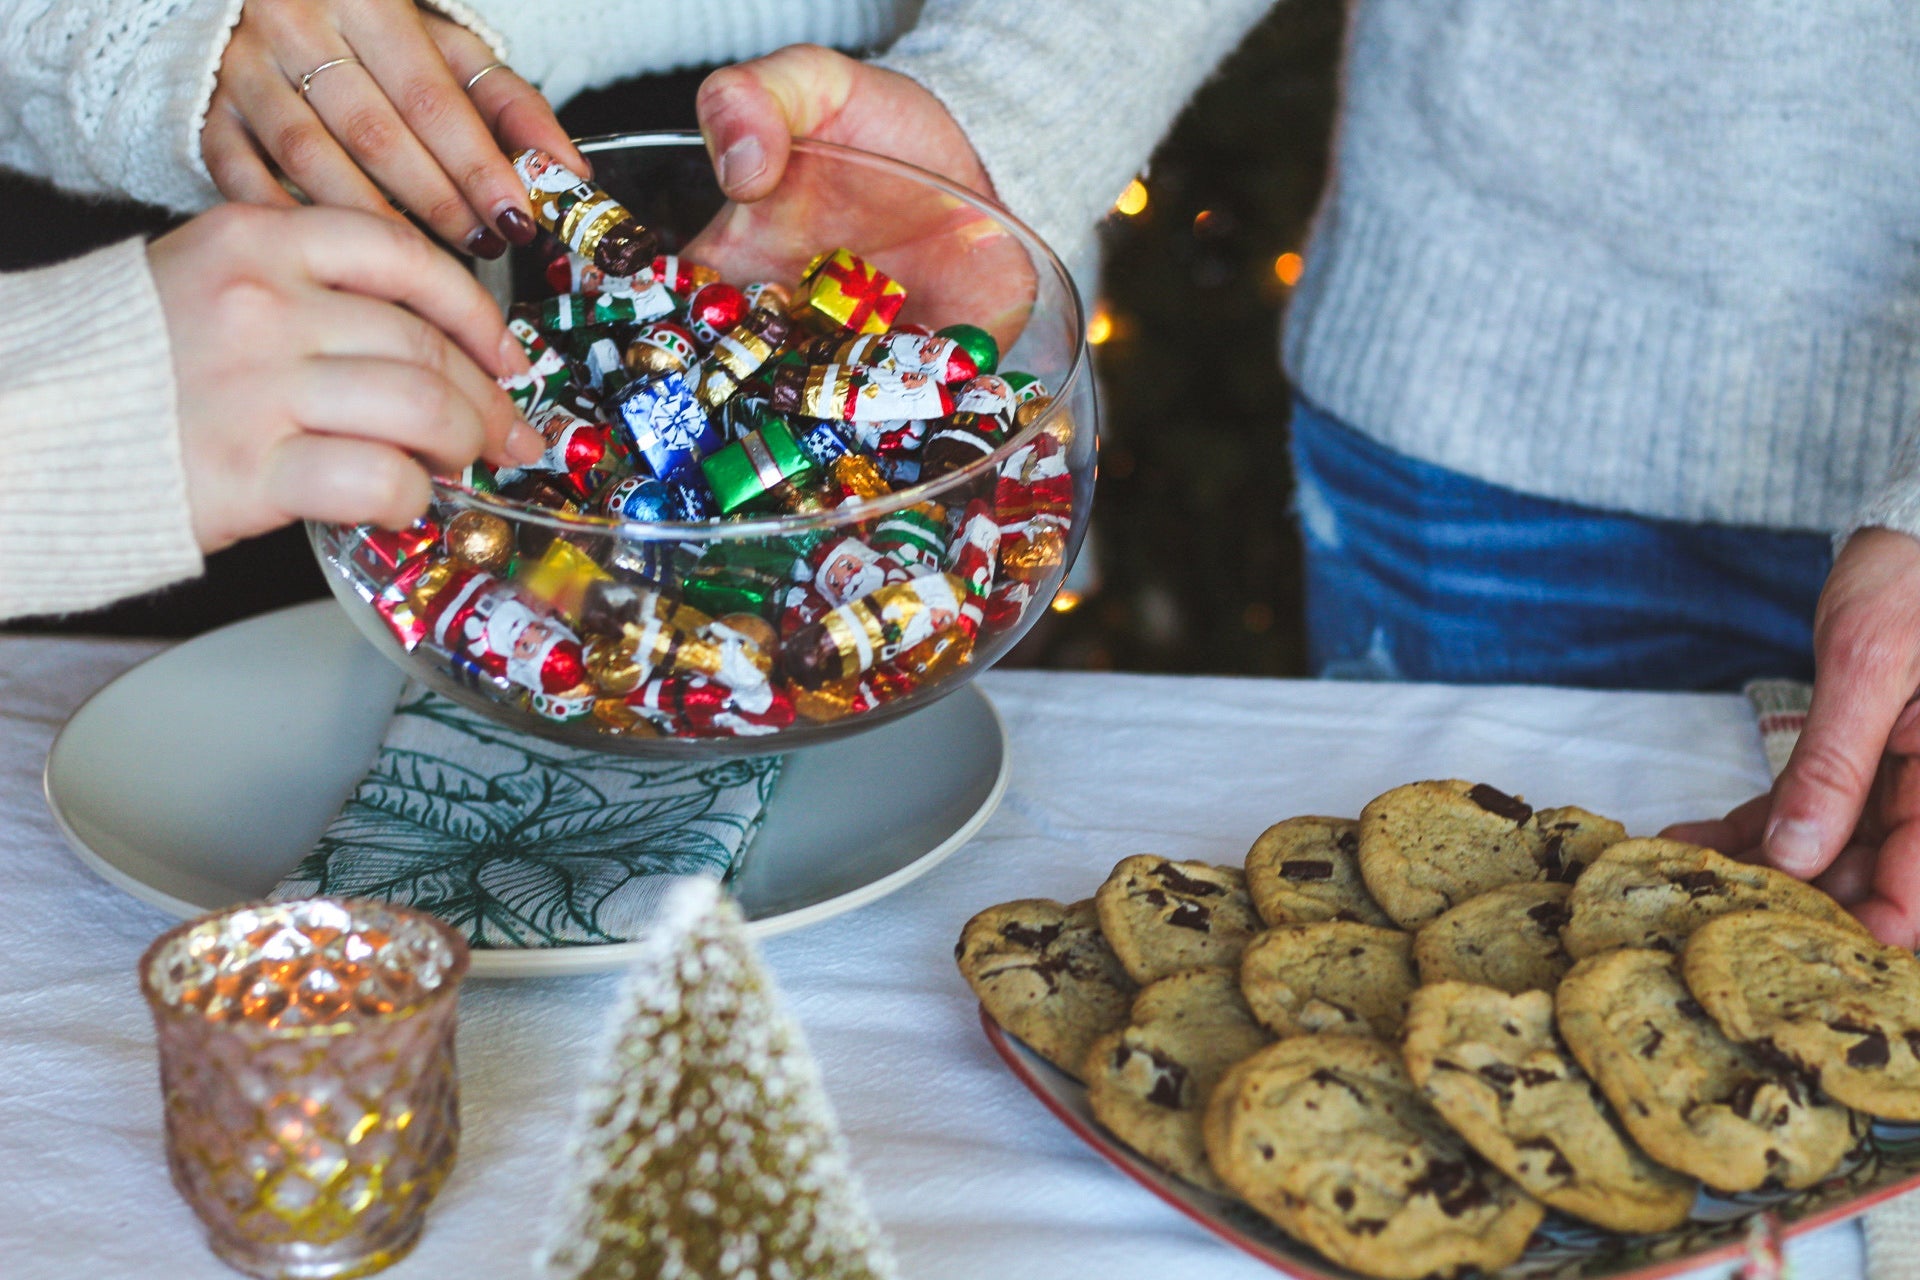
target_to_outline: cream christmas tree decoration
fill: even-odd
[[[570,1179],[542,1265],[554,1280],[894,1280],[894,1264],[848,1166],[845,1149],[810,1053],[746,937],[740,910],[708,881],[692,881],[673,890],[622,990],[605,1065],[587,1093],[569,1161]]]

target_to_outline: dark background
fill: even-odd
[[[1325,174],[1343,17],[1340,0],[1292,0],[1266,21],[1192,102],[1150,162],[1144,209],[1110,215],[1103,232],[1108,268],[1094,311],[1105,420],[1091,559],[1010,663],[1069,668],[1294,675],[1304,672],[1296,541],[1287,515],[1286,388],[1278,367],[1277,330],[1301,245]],[[181,637],[327,592],[301,530],[291,528],[211,556],[205,578],[97,612],[15,622],[3,629]],[[171,225],[164,215],[142,206],[78,201],[27,180],[0,175],[0,206],[18,211],[0,245],[0,270],[28,267]],[[694,126],[692,100],[702,72],[632,81],[576,98],[560,115],[574,134]],[[102,500],[111,501],[111,459],[101,459]]]

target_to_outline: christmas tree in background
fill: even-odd
[[[597,1080],[590,1086],[570,1159],[570,1181],[543,1265],[558,1280],[893,1280],[895,1266],[848,1166],[844,1145],[800,1030],[783,1008],[749,941],[737,906],[707,881],[690,881],[671,895],[629,976],[616,1009],[611,1048]]]

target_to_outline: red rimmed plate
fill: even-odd
[[[1755,1275],[1776,1275],[1782,1241],[1859,1214],[1905,1191],[1920,1189],[1920,1126],[1877,1123],[1836,1175],[1807,1190],[1727,1196],[1701,1191],[1688,1224],[1668,1233],[1637,1235],[1608,1232],[1551,1211],[1520,1260],[1492,1275],[1488,1280],[1658,1280],[1702,1267],[1749,1259]],[[1103,1129],[1093,1117],[1082,1086],[997,1025],[982,1008],[981,1021],[989,1042],[1014,1074],[1054,1116],[1125,1175],[1226,1242],[1301,1280],[1364,1280],[1289,1237],[1246,1206],[1194,1186],[1145,1161]]]

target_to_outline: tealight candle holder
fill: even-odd
[[[211,1248],[226,1263],[253,1276],[299,1280],[366,1275],[405,1256],[417,1239],[426,1210],[455,1160],[459,1130],[454,1040],[457,989],[470,959],[463,939],[426,914],[379,902],[317,898],[237,907],[182,924],[155,940],[140,961],[140,982],[157,1027],[168,1162],[173,1182],[205,1226]]]

